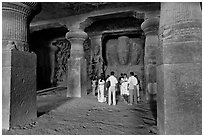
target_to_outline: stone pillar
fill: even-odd
[[[159,51],[157,73],[158,90],[157,105],[158,122],[159,134],[202,134],[202,39],[201,35],[202,35],[201,29],[202,25],[202,18],[200,4],[199,2],[191,3],[184,3],[178,2],[174,3],[170,3],[161,3],[160,23],[159,28],[159,38],[160,40]]]
[[[51,71],[50,78],[50,82],[51,86],[55,86],[54,83],[54,76],[56,72],[55,73],[55,69],[56,65],[55,66],[56,60],[56,52],[60,49],[58,47],[51,44],[49,45],[50,53],[49,51],[50,61],[50,71],[51,69],[50,73]]]
[[[144,32],[146,36],[145,45],[144,65],[145,70],[145,74],[146,88],[145,87],[146,93],[146,99],[148,102],[151,101],[155,100],[155,98],[157,91],[156,71],[156,57],[158,45],[159,44],[158,35],[159,19],[158,17],[154,17],[152,18],[148,18],[142,23],[141,27]]]
[[[97,63],[96,68],[97,66],[98,71],[97,75],[99,76],[102,72],[103,74],[102,65],[103,61],[102,56],[102,41],[101,37],[102,39],[102,34],[98,34],[90,36],[91,44],[91,58],[95,58],[97,60],[95,60]]]
[[[35,13],[34,11],[37,11],[38,4],[30,2],[19,3],[15,3],[3,2],[2,5],[2,66],[2,112],[2,129],[8,129],[17,126],[23,126],[24,124],[28,124],[37,117],[36,96],[36,55],[29,52],[28,38],[29,30],[28,26]]]
[[[85,32],[79,29],[74,29],[72,30],[66,34],[66,38],[70,41],[71,45],[70,56],[68,63],[68,74],[67,79],[68,77],[67,97],[80,97],[84,95],[87,95],[87,91],[86,84],[87,79],[86,60],[84,56],[84,51],[83,44],[86,39],[88,36]]]

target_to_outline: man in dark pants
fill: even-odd
[[[137,103],[137,94],[135,93],[137,93],[136,89],[138,88],[136,87],[138,83],[137,79],[134,77],[134,72],[130,72],[130,76],[128,80],[128,85],[130,97],[130,104],[128,105],[132,105],[134,102]]]

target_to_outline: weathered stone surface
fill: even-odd
[[[191,63],[202,62],[202,46],[201,39],[200,40],[198,41],[186,41],[188,40],[181,42],[183,43],[179,42],[173,44],[171,43],[164,43],[162,47],[159,48],[158,63],[158,65],[163,64],[169,64],[186,63]],[[199,35],[195,35],[195,37],[200,37],[201,36],[201,32]],[[184,37],[188,38],[188,35]],[[183,44],[184,43],[186,44]]]
[[[2,67],[2,128],[5,129],[9,129],[10,127],[10,108],[11,102],[10,104],[11,96],[10,98],[11,81],[10,83],[11,79],[11,67]],[[4,60],[3,57],[2,60]],[[9,60],[9,58],[6,59]]]
[[[15,50],[11,50],[13,51],[3,51],[3,57],[2,55],[3,65],[3,78],[2,82],[3,86],[3,96],[2,100],[3,112],[3,123],[2,128],[4,129],[8,129],[15,126],[21,126],[29,123],[37,117],[36,96],[36,55],[33,53],[24,52]],[[4,63],[6,62],[10,62],[10,64],[8,63]],[[18,63],[15,61],[19,60]]]
[[[157,105],[158,103],[158,126],[160,130],[160,134],[201,134],[202,126],[202,98],[201,88],[202,80],[201,71],[202,73],[201,63],[196,64],[188,63],[184,63],[180,64],[173,64],[167,65],[169,64],[160,65],[157,69],[158,79],[159,84],[158,89]]]
[[[201,11],[199,3],[161,3],[161,15],[159,32],[160,34],[159,61],[159,65],[157,68],[158,94],[157,101],[158,107],[157,111],[158,117],[158,125],[160,134],[201,134],[202,132],[202,66],[202,61],[201,56],[202,52],[201,47]]]
[[[121,65],[127,65],[128,62],[129,64],[129,55],[130,49],[129,38],[126,36],[120,36],[118,39],[118,44],[116,46],[118,47],[116,47],[118,58],[118,63]]]
[[[81,97],[85,95],[87,95],[87,90],[86,92],[87,86],[87,81],[86,64],[86,60],[80,57],[73,58],[69,59],[68,64],[68,88],[67,97]]]
[[[86,94],[87,92],[87,88],[86,84],[87,78],[87,71],[86,62],[84,54],[84,49],[83,44],[88,35],[84,32],[82,30],[74,29],[72,30],[66,34],[66,38],[70,41],[71,45],[71,53],[70,57],[68,61],[68,73],[67,80],[68,84],[67,91],[67,97],[81,97],[81,96]],[[86,93],[83,93],[84,92]]]
[[[3,36],[2,34],[3,44],[3,49],[6,46],[8,41],[11,40],[15,42],[16,46],[17,49],[23,51],[29,51],[29,47],[27,43],[28,39],[28,22],[29,24],[33,17],[33,16],[38,8],[39,5],[37,3],[33,2],[27,2],[23,3],[17,2],[3,2],[2,5],[2,26],[2,30]]]
[[[103,73],[102,67],[103,63],[102,52],[102,34],[98,34],[96,35],[90,35],[91,45],[91,60],[93,60],[95,64],[94,65],[95,68],[94,69],[93,75],[99,75],[97,76],[101,75],[102,71]]]
[[[34,53],[29,53],[28,37],[29,33],[28,28],[30,22],[36,13],[38,7],[38,3],[26,2],[19,3],[17,2],[2,2],[2,26],[3,31],[2,32],[2,52],[3,56],[2,57],[3,75],[2,79],[3,91],[2,89],[3,96],[2,101],[3,111],[2,115],[3,122],[2,129],[8,129],[15,126],[23,126],[24,124],[28,124],[37,117],[36,98],[36,57]]]
[[[131,65],[143,65],[144,61],[144,57],[143,59],[144,53],[143,54],[144,49],[143,51],[144,45],[144,40],[139,38],[134,38],[136,39],[130,39],[130,52],[131,50],[130,57],[130,61]]]
[[[148,18],[142,23],[141,27],[145,33],[146,37],[145,44],[145,53],[144,57],[145,73],[146,88],[145,89],[146,96],[146,100],[149,101],[153,98],[151,98],[152,95],[156,95],[157,91],[156,71],[157,57],[156,59],[157,55],[159,42],[158,38],[158,34],[159,18],[154,16]]]
[[[81,87],[82,89],[81,84],[81,59],[80,57],[78,58],[73,58],[69,59],[68,64],[68,88],[67,97],[81,97]]]
[[[70,56],[70,51],[71,45],[69,41],[64,38],[65,39],[60,39],[53,41],[53,45],[54,45],[60,49],[56,52],[55,56],[56,54],[56,62],[55,71],[54,75],[55,73],[54,79],[58,87],[59,86],[65,86],[66,88],[67,84],[67,77],[68,63],[68,59]]]

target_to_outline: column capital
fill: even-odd
[[[145,32],[145,35],[152,34],[157,34],[158,32],[159,22],[159,18],[157,17],[152,17],[154,18],[149,18],[144,21],[141,25],[141,29]]]
[[[87,37],[88,39],[88,34],[82,30],[80,29],[74,29],[70,30],[70,31],[66,33],[66,39],[68,39],[71,43],[74,42],[82,40],[83,42]]]
[[[66,39],[70,41],[71,45],[71,56],[75,55],[79,56],[77,55],[82,55],[82,57],[84,53],[84,49],[83,45],[84,41],[88,38],[88,34],[83,31],[79,29],[72,29],[72,30],[66,33]]]

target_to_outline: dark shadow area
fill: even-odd
[[[29,40],[30,47],[30,51],[34,52],[36,54],[37,58],[37,71],[37,90],[40,90],[52,87],[57,85],[57,82],[55,77],[52,84],[51,81],[51,76],[52,72],[51,65],[54,60],[57,64],[57,59],[53,60],[52,59],[51,54],[50,56],[51,50],[50,45],[56,44],[56,42],[58,40],[53,40],[59,38],[63,38],[68,31],[66,27],[60,27],[58,28],[52,28],[35,31],[30,34],[30,42]],[[67,40],[65,39],[64,41],[66,42]],[[54,41],[55,43],[51,43]]]
[[[155,120],[157,120],[157,107],[156,94],[150,94],[150,99],[149,103],[152,114]]]
[[[51,91],[46,93],[48,94],[43,94],[42,96],[42,94],[37,96],[37,117],[43,116],[42,115],[47,113],[54,109],[55,109],[65,103],[69,101],[71,101],[75,98],[70,98],[66,97],[66,90],[61,90],[63,91],[58,90],[55,90]]]
[[[72,99],[73,98],[68,98],[64,97],[56,98],[52,97],[54,98],[49,98],[48,100],[48,98],[44,100],[41,100],[37,102],[38,106],[37,111],[37,117],[41,117],[40,116],[47,113],[63,104],[68,101],[71,101]]]

